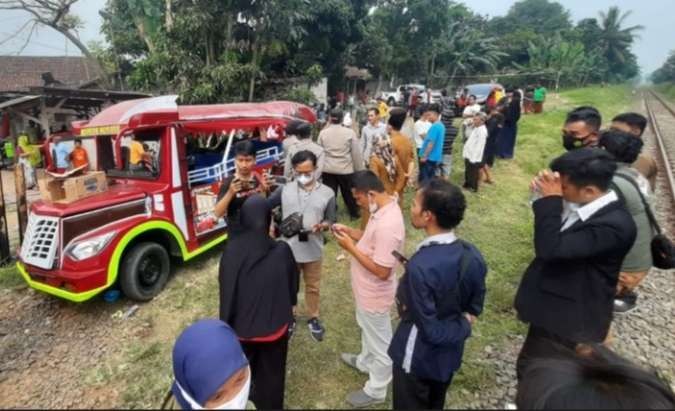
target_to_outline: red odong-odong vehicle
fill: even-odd
[[[210,215],[223,177],[234,170],[234,161],[229,154],[231,145],[242,139],[251,139],[257,147],[257,169],[269,168],[278,163],[285,125],[292,120],[317,121],[313,110],[302,104],[286,102],[177,106],[173,95],[122,102],[106,109],[87,122],[76,123],[75,136],[64,139],[67,145],[76,137],[81,138],[89,156],[91,168],[106,171],[109,182],[109,190],[66,204],[40,200],[31,204],[29,220],[17,265],[19,271],[32,288],[76,302],[82,303],[117,283],[128,298],[142,301],[151,299],[161,291],[169,276],[171,256],[189,260],[226,240],[226,225],[223,218],[215,224],[199,224]],[[131,137],[136,136],[151,155],[144,170],[131,170],[128,163]],[[52,142],[47,142],[47,158],[51,162]]]

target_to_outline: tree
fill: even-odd
[[[500,49],[494,37],[487,37],[479,30],[461,21],[456,21],[450,25],[443,38],[435,42],[434,50],[437,50],[437,59],[444,69],[445,75],[450,79],[454,79],[457,75],[468,74],[476,74],[487,70],[496,71],[497,65],[501,57],[506,56]]]
[[[599,12],[601,22],[598,43],[601,51],[609,64],[610,72],[619,80],[623,80],[637,75],[638,71],[637,62],[636,58],[631,51],[631,47],[635,39],[638,38],[637,32],[645,28],[641,25],[636,25],[624,28],[623,25],[625,21],[630,15],[632,11],[627,11],[622,14],[618,7],[613,6],[606,12]]]
[[[78,30],[82,28],[82,22],[79,17],[71,13],[71,6],[79,0],[0,0],[0,10],[19,10],[26,11],[33,17],[25,24],[11,37],[14,37],[22,32],[27,28],[29,29],[28,36],[25,44],[28,44],[36,28],[41,25],[52,28],[60,33],[64,36],[79,49],[84,56],[94,62],[96,62],[95,56],[90,51],[86,45],[79,39]]]
[[[544,0],[521,0],[511,6],[506,16],[492,19],[490,23],[491,31],[496,34],[501,35],[513,32],[515,27],[521,30],[531,31],[537,34],[551,35],[559,31],[572,28],[569,11],[565,9],[562,5],[554,1]]]
[[[563,40],[562,36],[559,34],[549,38],[541,38],[538,43],[530,43],[528,49],[528,53],[530,57],[527,65],[521,65],[515,64],[517,68],[524,72],[539,72],[543,74],[548,73],[555,79],[555,87],[557,91],[561,83],[576,84],[583,84],[588,73],[594,69],[595,63],[594,58],[586,54],[583,44],[579,42],[570,42]]]
[[[675,82],[675,50],[672,50],[669,55],[665,63],[651,75],[651,80],[655,83]]]

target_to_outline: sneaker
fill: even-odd
[[[297,321],[295,315],[290,323],[289,322],[287,333],[288,333],[288,337],[289,339],[293,336],[297,323]]]
[[[315,317],[308,320],[308,327],[310,331],[311,336],[315,341],[320,342],[322,341],[325,333],[325,330],[318,319]]]
[[[352,407],[357,408],[363,408],[378,404],[384,403],[386,399],[378,399],[371,397],[367,394],[361,389],[353,392],[348,395],[346,400]]]
[[[614,300],[614,313],[621,314],[626,313],[634,309],[636,305],[635,301],[621,297],[616,297]]]

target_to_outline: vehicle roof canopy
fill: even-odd
[[[80,135],[104,135],[117,134],[121,130],[128,127],[153,125],[158,126],[174,123],[179,123],[189,128],[197,130],[253,126],[262,122],[271,124],[286,122],[293,119],[306,121],[312,123],[317,120],[314,111],[308,106],[298,103],[286,101],[277,101],[261,103],[245,103],[202,105],[176,105],[176,96],[161,96],[125,101],[109,107],[102,111],[85,124],[81,124]]]

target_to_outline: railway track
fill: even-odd
[[[671,205],[675,206],[675,176],[673,172],[675,168],[675,110],[661,97],[655,92],[650,90],[644,97],[645,106],[650,120],[650,125],[656,137],[658,149],[662,165],[661,170],[665,175],[670,194]]]

